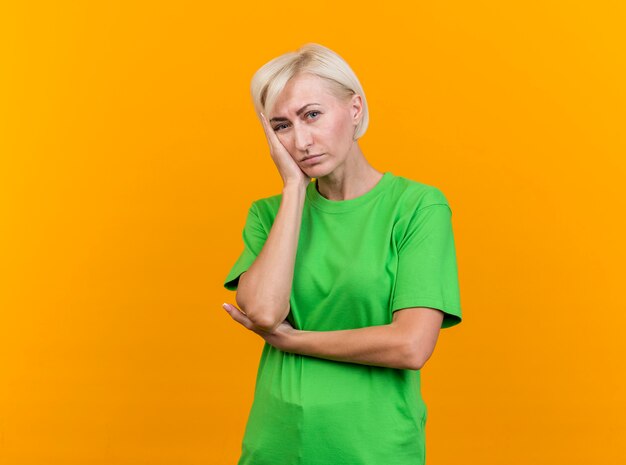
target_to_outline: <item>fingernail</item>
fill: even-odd
[[[230,308],[228,307],[230,307],[227,303],[223,303],[222,306],[225,310],[229,310]]]

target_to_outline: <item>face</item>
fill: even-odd
[[[270,123],[280,141],[305,173],[313,177],[321,177],[331,172],[348,158],[354,145],[353,134],[362,114],[361,98],[355,95],[349,100],[340,100],[332,94],[325,79],[309,74],[302,74],[294,77],[288,82],[276,101],[270,116]],[[322,154],[309,160],[304,158]]]

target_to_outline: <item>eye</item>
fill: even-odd
[[[305,117],[307,117],[314,114],[316,115],[321,114],[321,112],[316,110],[314,110],[307,112],[305,115]],[[274,127],[274,131],[280,131],[282,127],[286,127],[287,125],[286,126],[285,122]],[[315,119],[316,116],[314,116],[314,117],[310,119]]]

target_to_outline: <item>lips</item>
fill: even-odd
[[[323,155],[323,152],[322,154],[312,155],[310,155],[308,156],[301,160],[304,161],[305,161],[311,158],[317,157]]]

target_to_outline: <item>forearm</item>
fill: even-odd
[[[295,330],[289,334],[283,350],[289,352],[337,361],[402,369],[420,369],[415,360],[415,353],[409,340],[401,329],[392,323],[391,324],[344,330],[328,331],[317,331]]]
[[[292,286],[295,261],[301,224],[302,212],[306,191],[298,186],[284,186],[280,206],[270,232],[262,249],[252,265],[240,278],[236,297],[236,301],[240,307],[257,326],[266,330],[271,331],[287,317]]]

